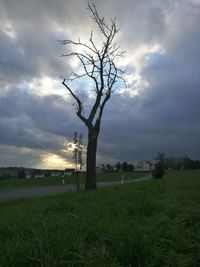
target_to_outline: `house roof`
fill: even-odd
[[[150,161],[148,160],[142,160],[144,161],[140,161],[136,163],[136,165],[141,164],[147,164],[151,166],[154,164]]]
[[[75,168],[69,168],[65,169],[65,172],[74,172],[75,170]]]

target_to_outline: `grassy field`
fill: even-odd
[[[62,181],[61,177],[44,177],[46,178],[41,178],[21,179],[14,179],[0,180],[0,189],[7,188],[27,187],[36,186],[41,186],[58,185],[62,185]],[[97,181],[100,182],[113,181],[117,181],[121,180],[122,176],[123,174],[126,180],[132,179],[139,178],[145,175],[147,173],[140,172],[142,173],[133,172],[131,173],[98,173],[97,176]],[[66,176],[65,179],[65,183],[68,184],[74,184],[75,182],[76,177],[77,176],[74,175],[70,176]],[[80,174],[80,183],[84,183],[85,179],[84,174]]]
[[[196,171],[170,171],[163,179],[144,181],[139,183],[120,185],[89,192],[83,191],[58,195],[53,197],[46,197],[35,199],[12,201],[0,205],[0,267],[15,267],[40,266],[49,267],[66,266],[117,267],[122,266],[131,267],[135,266],[162,267],[174,266],[181,267],[200,267],[200,170]]]

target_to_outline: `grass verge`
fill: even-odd
[[[61,266],[89,266],[93,267],[146,266],[151,267],[169,266],[194,267],[200,265],[200,171],[181,171],[177,172],[170,172],[162,179],[100,189],[96,191],[61,194],[53,197],[46,197],[35,199],[12,201],[0,205],[0,267],[6,267],[11,266],[15,267],[36,266],[54,267]]]
[[[0,180],[0,189],[13,188],[26,187],[41,186],[62,185],[62,178],[60,177],[43,177],[45,178],[40,178],[20,179],[14,179]],[[97,173],[97,181],[99,182],[103,182],[118,181],[122,179],[122,175],[124,175],[126,181],[127,180],[139,178],[145,175],[146,173],[141,172],[141,173],[136,172],[128,173],[117,173],[112,172],[114,173]],[[74,184],[76,180],[76,175],[71,175],[73,176],[67,176],[64,178],[66,184]],[[80,174],[80,183],[84,183],[85,179],[85,175],[84,174]]]

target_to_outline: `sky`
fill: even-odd
[[[120,84],[105,107],[98,144],[97,163],[108,163],[113,164],[118,161],[125,161],[132,163],[141,160],[154,159],[160,151],[167,155],[182,156],[187,155],[194,159],[200,159],[200,108],[199,104],[200,94],[200,0],[102,0],[94,2],[100,14],[109,22],[111,18],[117,17],[117,24],[120,29],[116,41],[126,53],[119,63],[119,67],[126,68],[127,88]],[[38,168],[64,169],[73,165],[72,154],[67,147],[72,140],[74,131],[83,132],[83,144],[87,146],[87,132],[84,125],[75,114],[74,102],[61,83],[62,79],[78,68],[77,62],[71,58],[59,56],[69,48],[60,44],[57,40],[68,39],[88,41],[92,30],[98,43],[100,34],[91,19],[86,0],[0,0],[0,167],[7,166],[20,166]],[[90,89],[84,80],[72,83],[73,89],[82,96],[87,104],[91,104]]]

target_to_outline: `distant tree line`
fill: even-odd
[[[49,177],[53,174],[51,173],[59,172],[61,176],[65,172],[62,170],[48,170],[36,169],[20,167],[1,167],[0,170],[0,179],[25,179],[29,174],[29,178],[33,178],[37,175],[39,175],[43,174],[45,178],[46,177]]]
[[[126,162],[126,161],[124,162],[117,162],[117,163],[113,165],[107,164],[101,164],[100,167],[102,170],[110,172],[114,171],[121,172],[119,171],[124,172],[133,172],[134,170],[134,165]]]
[[[160,178],[165,174],[165,170],[170,170],[168,169],[176,170],[195,169],[200,169],[200,161],[198,160],[193,160],[191,159],[187,156],[181,157],[169,156],[165,156],[165,154],[163,153],[159,153],[157,157],[154,159],[156,159],[156,163],[152,172],[152,174],[155,179],[159,179]]]
[[[5,179],[20,178],[24,178],[26,177],[25,168],[21,167],[1,167],[0,170],[0,179]]]
[[[156,158],[157,162],[159,162],[163,167],[163,168],[167,170],[168,169],[180,170],[187,169],[200,169],[200,160],[193,160],[191,159],[187,156],[180,157],[172,156],[165,156],[165,154],[160,152]]]

